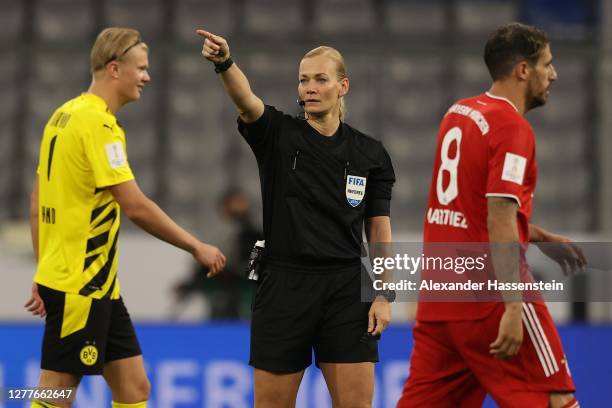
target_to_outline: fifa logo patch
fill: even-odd
[[[93,366],[97,362],[98,358],[98,348],[94,345],[86,345],[81,349],[80,354],[80,359],[83,364],[89,366]]]
[[[367,178],[363,177],[348,175],[346,181],[346,186],[345,190],[346,196],[348,202],[352,207],[356,207],[362,202],[365,195],[366,184]]]

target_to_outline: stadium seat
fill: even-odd
[[[561,126],[539,126],[535,128],[537,147],[538,160],[543,164],[553,163],[560,164],[572,162],[579,162],[585,159],[586,143],[588,143],[585,133],[586,127],[579,121],[574,123]]]
[[[259,34],[282,35],[291,34],[303,29],[305,25],[303,20],[302,11],[302,2],[294,1],[272,0],[251,0],[245,2],[244,15],[246,31]]]
[[[410,122],[418,119],[420,123],[435,124],[436,126],[447,107],[448,100],[440,86],[444,72],[438,58],[427,57],[422,59],[410,58],[390,58],[391,63],[387,66],[382,66],[381,84],[382,92],[382,105],[387,117]]]
[[[32,76],[36,82],[42,85],[54,87],[60,87],[64,85],[77,83],[81,86],[89,83],[91,77],[89,73],[89,56],[87,51],[77,52],[57,51],[43,51],[35,54],[32,66]]]
[[[11,83],[2,84],[2,91],[0,94],[0,122],[10,121],[12,122],[16,113],[18,109],[19,93],[21,91],[15,82]],[[3,133],[3,135],[12,135],[12,133],[7,134]],[[2,138],[8,138],[6,136]]]
[[[572,86],[568,84],[554,84],[551,88],[550,95],[545,109],[535,111],[533,116],[537,116],[542,124],[551,125],[561,127],[574,124],[578,121],[581,121],[584,116],[584,112],[590,109],[588,105],[587,94],[583,81]]]
[[[205,81],[209,82],[218,80],[212,76],[206,70],[207,66],[209,69],[211,64],[199,53],[192,50],[188,52],[178,53],[173,55],[171,67],[171,80],[176,82],[189,83],[193,84],[194,80],[199,84]]]
[[[376,19],[373,7],[373,2],[366,0],[317,0],[314,19],[314,27],[323,33],[334,34],[351,34],[368,32],[376,27]]]
[[[410,1],[402,0],[389,0],[383,3],[385,4],[384,13],[386,26],[389,31],[395,34],[413,34],[421,37],[441,34],[446,30],[445,1],[437,1],[415,0]]]
[[[0,65],[0,84],[13,83],[16,79],[18,74],[21,73],[20,66],[21,63],[20,58],[20,54],[18,49],[8,49],[0,51],[0,59],[2,62]]]
[[[165,21],[164,12],[160,0],[107,0],[102,3],[106,6],[104,15],[106,20],[105,26],[114,26],[131,27],[139,30],[144,41],[152,45],[150,41],[164,34],[164,25]]]
[[[242,66],[251,83],[251,87],[257,95],[261,97],[264,103],[273,105],[287,113],[294,113],[300,111],[300,107],[296,103],[298,95],[298,72],[299,62],[302,55],[277,55],[257,53],[253,53],[245,57]]]
[[[261,77],[269,80],[274,79],[280,81],[292,81],[295,86],[297,86],[298,80],[298,71],[301,54],[292,54],[276,55],[268,53],[261,53],[255,52],[250,54],[242,61],[242,65],[246,71],[248,77],[255,83]]]
[[[481,54],[462,57],[457,61],[456,72],[458,78],[458,82],[463,83],[467,83],[478,86],[481,90],[478,92],[484,92],[491,86],[491,78],[484,62]]]
[[[3,27],[0,31],[0,43],[4,42],[8,44],[13,41],[17,40],[22,35],[24,14],[24,10],[23,3],[18,1],[2,1],[0,4],[0,27]]]
[[[411,86],[417,86],[421,85],[426,81],[439,81],[445,72],[444,61],[442,57],[436,56],[422,56],[417,58],[410,56],[390,56],[388,64],[383,64],[383,79],[388,78],[389,82],[387,85],[390,86],[393,84],[408,84]]]
[[[430,170],[429,164],[433,158],[435,150],[437,138],[437,129],[434,127],[428,127],[415,123],[410,123],[398,121],[394,122],[389,121],[383,125],[382,131],[384,135],[384,144],[394,160],[398,160],[405,161],[412,164],[417,163],[421,165],[425,165],[425,169]],[[414,176],[409,173],[409,178]]]
[[[586,166],[578,161],[568,162],[567,166],[562,163],[542,163],[538,169],[538,176],[540,183],[538,183],[537,198],[541,197],[544,200],[554,200],[561,201],[570,200],[576,198],[584,198],[589,184]]]
[[[90,3],[79,0],[41,0],[36,2],[37,6],[35,17],[34,25],[39,40],[45,43],[49,42],[56,43],[88,44],[95,34],[94,31],[95,27],[93,15],[93,10]]]
[[[422,91],[406,89],[402,92],[389,92],[386,98],[385,105],[389,110],[393,117],[413,123],[418,120],[420,123],[435,124],[440,120],[447,107],[446,104],[447,99],[443,93],[439,88],[431,87],[426,91]]]
[[[458,29],[464,34],[488,35],[498,27],[509,22],[517,20],[518,14],[518,10],[515,2],[510,0],[462,0],[455,3]]]
[[[230,38],[235,28],[236,22],[236,14],[233,9],[231,1],[193,0],[178,0],[174,2],[175,10],[175,34],[177,39],[186,43],[195,44],[202,44],[202,39],[194,33],[197,28],[202,28],[222,36]]]

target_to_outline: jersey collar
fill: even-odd
[[[517,112],[519,112],[518,108],[508,99],[504,97],[494,95],[487,91],[486,93],[485,91],[485,95],[493,99],[500,100],[504,101],[511,105]]]
[[[106,102],[99,96],[92,93],[82,93],[81,96],[86,100],[94,105],[101,110],[105,112],[114,116],[110,110]]]

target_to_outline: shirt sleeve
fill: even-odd
[[[534,150],[533,135],[527,127],[516,124],[507,126],[490,135],[488,154],[488,171],[486,197],[495,196],[513,198],[521,207],[521,193],[524,189],[525,176],[529,167],[534,159]]]
[[[282,120],[283,113],[277,110],[272,106],[266,105],[262,116],[254,122],[246,124],[238,117],[238,129],[240,133],[251,148],[258,159],[265,157],[267,153],[271,151],[271,147],[278,136],[280,132],[280,124]]]
[[[390,207],[392,195],[392,189],[396,179],[390,156],[381,143],[381,151],[379,154],[379,161],[378,166],[373,169],[370,174],[366,189],[365,217],[368,218],[378,216],[390,216]]]
[[[123,135],[99,123],[85,135],[83,141],[85,153],[93,171],[96,188],[101,188],[116,185],[134,179],[134,176],[128,162],[124,136]]]

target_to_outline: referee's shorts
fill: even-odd
[[[41,369],[43,369],[80,375],[97,375],[103,373],[104,364],[112,361],[140,355],[141,351],[131,320],[122,299],[94,299],[80,295],[58,291],[38,284],[38,291],[44,303],[47,314],[42,349]]]
[[[343,363],[378,362],[378,341],[366,335],[368,324],[368,314],[371,303],[361,301],[361,274],[366,273],[359,265],[337,270],[314,271],[307,269],[295,269],[267,263],[263,268],[254,297],[251,330],[250,365],[258,369],[278,373],[292,373],[300,371],[311,365],[313,348],[317,366],[321,363]]]

